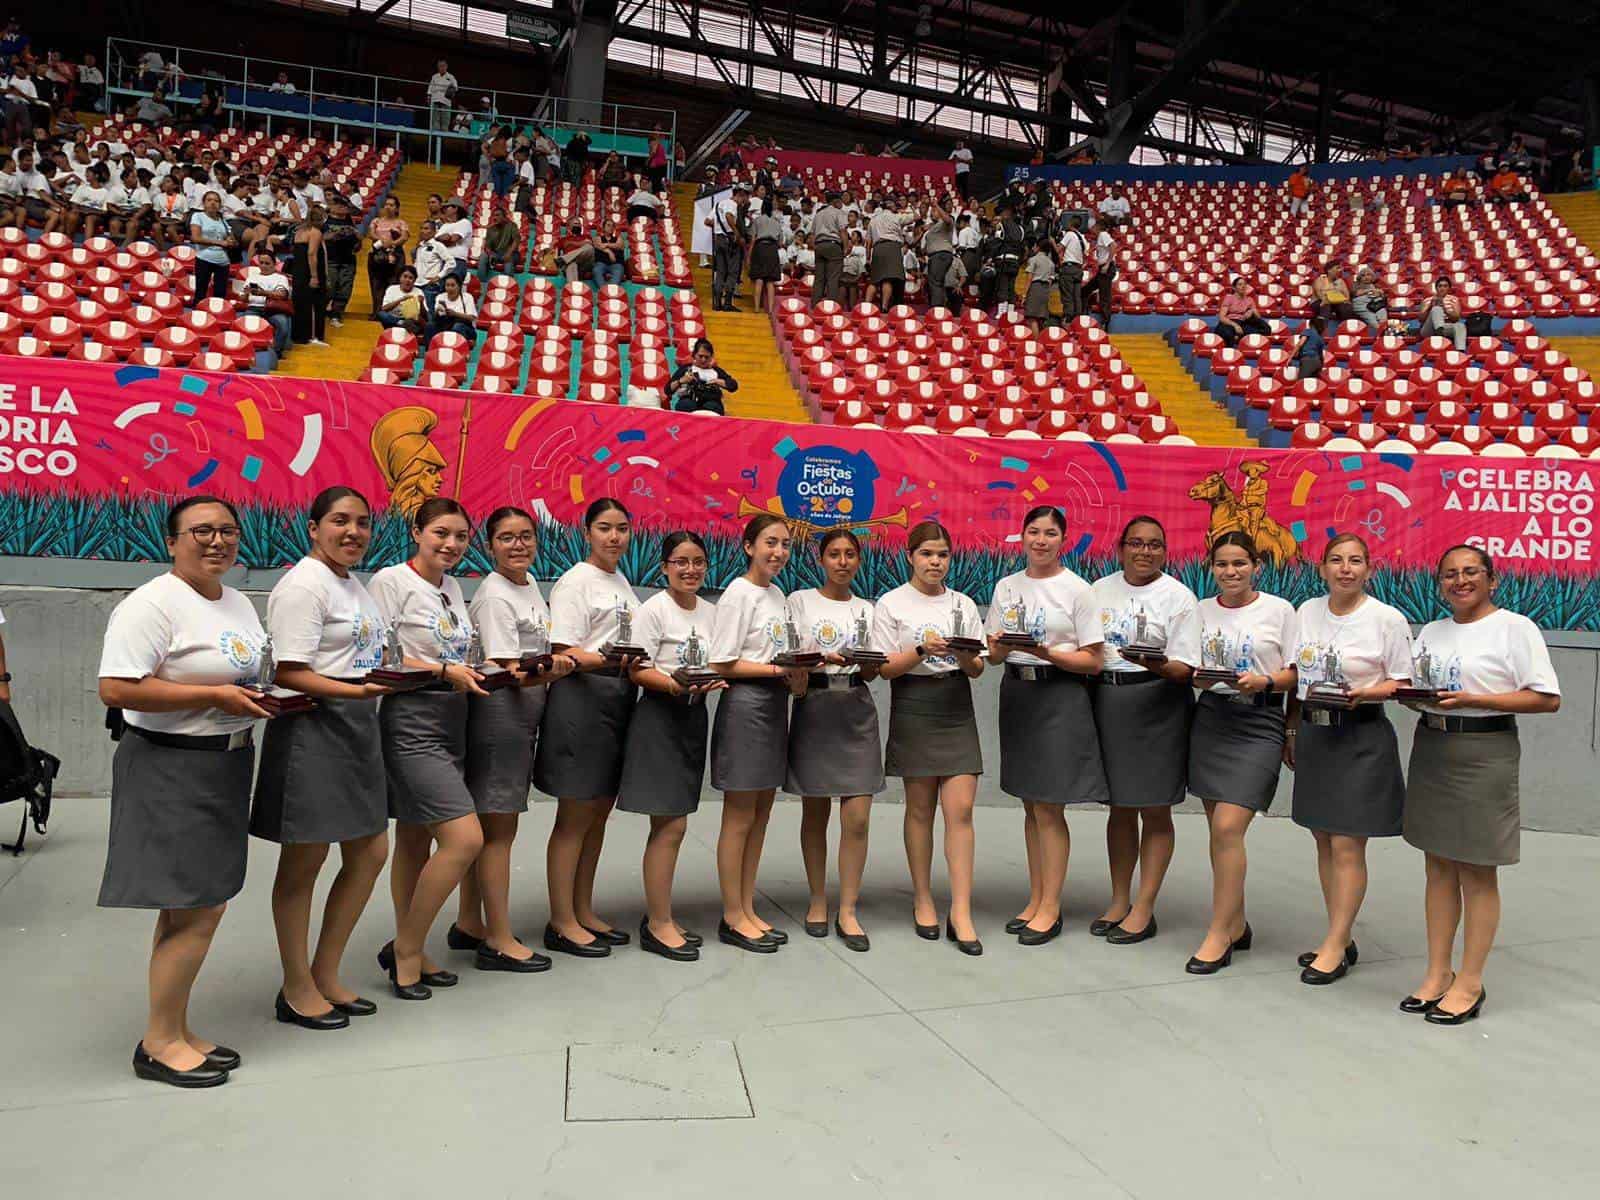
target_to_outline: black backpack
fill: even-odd
[[[20,828],[15,843],[0,843],[0,847],[17,855],[21,854],[30,819],[37,833],[44,834],[50,814],[53,786],[61,761],[55,756],[30,745],[10,704],[0,699],[0,804],[22,799],[25,805]]]

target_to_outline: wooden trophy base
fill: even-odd
[[[965,653],[980,654],[984,653],[987,648],[984,642],[978,639],[961,636],[954,636],[945,638],[946,645],[952,650]]]
[[[1339,684],[1318,683],[1310,686],[1302,703],[1307,707],[1343,710],[1350,708],[1351,693],[1349,688]]]
[[[519,667],[525,674],[536,675],[549,671],[553,665],[554,659],[553,653],[545,653],[523,655],[519,662]]]
[[[1042,650],[1043,646],[1030,634],[1007,632],[997,635],[995,641],[1001,646],[1009,649],[1026,651],[1033,650]]]
[[[1193,672],[1192,681],[1195,686],[1207,689],[1219,684],[1231,687],[1236,686],[1239,673],[1221,668],[1199,668]]]
[[[689,688],[702,688],[718,680],[722,677],[715,671],[707,667],[695,667],[681,666],[671,672],[671,678],[681,686]]]
[[[1119,654],[1125,660],[1148,668],[1163,665],[1169,661],[1163,647],[1133,644],[1121,648]]]
[[[848,662],[861,666],[881,666],[888,661],[888,656],[881,652],[867,648],[856,648],[845,652],[842,656]]]
[[[286,691],[270,691],[257,694],[255,703],[273,718],[292,715],[309,711],[317,707],[317,703],[313,698],[302,693]]]
[[[780,652],[772,660],[774,664],[787,669],[811,670],[821,666],[823,662],[823,655],[817,652]]]
[[[520,681],[514,672],[486,664],[484,667],[476,668],[482,676],[477,685],[483,690],[492,693],[506,688],[518,686]]]
[[[1404,686],[1396,689],[1392,697],[1398,701],[1435,702],[1443,695],[1448,694],[1444,689]]]
[[[396,668],[376,668],[367,674],[365,681],[381,685],[397,692],[412,691],[417,690],[439,681],[439,677],[436,672],[424,669]]]

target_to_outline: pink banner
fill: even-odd
[[[888,173],[892,176],[909,175],[915,179],[925,176],[954,179],[954,162],[942,159],[921,159],[848,154],[793,151],[741,150],[741,156],[749,167],[761,167],[769,156],[777,157],[780,168],[792,167],[801,172],[810,169],[819,174],[831,169],[836,175],[849,171],[859,175],[865,172],[875,175]]]

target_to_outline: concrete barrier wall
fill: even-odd
[[[59,792],[64,795],[105,795],[109,792],[112,744],[104,732],[104,711],[96,695],[96,676],[103,632],[111,609],[129,589],[163,568],[84,563],[31,566],[40,560],[0,559],[0,608],[6,617],[3,632],[12,673],[15,708],[31,740],[63,758]],[[1523,718],[1522,804],[1527,828],[1600,835],[1600,804],[1596,804],[1596,699],[1600,676],[1600,637],[1586,634],[1548,634],[1565,695],[1562,711],[1551,717]],[[1009,805],[1015,802],[1000,792],[997,720],[999,672],[991,669],[975,684],[977,713],[987,769],[978,796],[980,804]],[[276,573],[258,572],[230,582],[245,589],[262,612]],[[1407,710],[1392,705],[1404,755],[1415,719]],[[1285,771],[1273,814],[1288,815],[1292,776]],[[45,578],[61,583],[115,580],[116,588],[38,585],[30,581]],[[874,687],[884,729],[887,725],[887,687]],[[900,788],[893,782],[883,798],[897,802]]]

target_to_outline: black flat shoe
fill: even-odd
[[[311,1030],[322,1031],[347,1028],[349,1024],[349,1017],[331,1006],[328,1012],[318,1015],[309,1015],[301,1014],[288,1003],[281,989],[275,1000],[275,1009],[276,1019],[280,1022]]]
[[[703,945],[704,941],[703,936],[679,925],[679,931],[685,942],[687,944],[698,949]]]
[[[611,949],[611,944],[598,938],[592,942],[586,944],[573,941],[558,931],[551,925],[547,925],[542,939],[545,949],[578,957],[595,958],[609,956]]]
[[[624,946],[631,944],[631,935],[621,930],[613,929],[603,931],[587,926],[582,927],[601,942],[613,946]]]
[[[511,973],[534,973],[550,970],[553,961],[547,956],[534,952],[526,959],[518,959],[504,954],[484,942],[475,950],[474,967],[481,971],[501,971]]]
[[[1308,965],[1302,970],[1300,981],[1305,984],[1316,986],[1328,985],[1342,979],[1348,972],[1351,960],[1347,957],[1340,961],[1333,971],[1329,972],[1322,971],[1312,965]]]
[[[786,945],[789,941],[788,935],[785,931],[775,928],[769,928],[764,931],[762,936],[779,946]]]
[[[474,952],[483,943],[483,939],[461,930],[458,924],[452,923],[446,934],[446,942],[449,949],[456,951]]]
[[[1253,944],[1253,932],[1248,922],[1240,937],[1232,942],[1229,947],[1220,958],[1213,960],[1205,960],[1193,955],[1187,962],[1185,969],[1187,973],[1198,975],[1209,975],[1214,974],[1230,965],[1235,951],[1249,951]]]
[[[1463,1012],[1451,1013],[1437,1007],[1426,1013],[1424,1019],[1429,1023],[1440,1025],[1461,1025],[1479,1016],[1486,1000],[1486,989],[1484,989],[1471,1007]]]
[[[410,1001],[423,1001],[431,998],[432,993],[427,974],[423,974],[417,983],[409,985],[398,984],[397,973],[397,962],[391,941],[380,950],[378,957],[379,965],[388,973],[393,992],[397,998]]]
[[[1437,997],[1430,1000],[1425,1000],[1415,995],[1408,995],[1399,1003],[1398,1007],[1401,1012],[1409,1014],[1427,1014],[1435,1009],[1454,982],[1454,974],[1446,990]]]
[[[1018,916],[1007,921],[1004,927],[1005,933],[1009,935],[1016,935],[1021,933],[1023,929],[1027,927],[1029,920]]]
[[[807,935],[817,939],[826,938],[829,934],[829,924],[827,920],[813,921],[806,919],[804,923],[804,929]]]
[[[924,925],[917,922],[915,916],[913,916],[914,929],[918,937],[927,940],[939,940],[941,933],[940,929],[936,922],[932,924]]]
[[[140,1078],[165,1083],[175,1087],[193,1089],[214,1087],[226,1083],[230,1075],[227,1070],[212,1066],[209,1060],[202,1065],[188,1070],[181,1070],[171,1067],[148,1055],[141,1042],[136,1046],[132,1060],[133,1071]]]
[[[1111,931],[1117,927],[1120,922],[1104,918],[1097,918],[1091,922],[1090,929],[1091,935],[1097,937],[1108,937]]]
[[[1132,945],[1154,938],[1158,931],[1157,922],[1153,915],[1144,928],[1137,932],[1131,932],[1123,928],[1120,923],[1116,924],[1106,935],[1107,944],[1120,945]]]
[[[230,1072],[241,1067],[242,1059],[238,1051],[222,1045],[217,1045],[210,1051],[205,1053],[207,1065],[214,1068]]]
[[[371,1001],[358,996],[355,1000],[348,1002],[331,1002],[335,1009],[351,1017],[361,1017],[375,1015],[378,1010],[377,1005]]]
[[[847,949],[857,952],[866,952],[870,950],[870,941],[866,933],[851,934],[844,931],[836,919],[834,926],[834,931]]]
[[[778,952],[778,943],[765,937],[751,938],[735,930],[724,920],[719,921],[718,934],[720,942],[754,953],[770,954]]]
[[[1253,930],[1248,921],[1240,937],[1233,942],[1230,949],[1236,952],[1248,951],[1252,949],[1253,943]]]
[[[656,936],[650,929],[647,921],[642,921],[639,929],[640,949],[673,961],[697,961],[700,956],[698,948],[685,942],[678,946],[669,946]]]
[[[952,921],[947,918],[947,922],[945,931],[947,939],[955,943],[958,949],[964,954],[971,956],[980,956],[983,952],[983,947],[980,939],[966,940],[960,939],[955,932]]]
[[[1356,943],[1352,941],[1346,948],[1345,957],[1346,963],[1351,966],[1356,965],[1359,959],[1359,951]],[[1318,952],[1314,950],[1300,954],[1297,958],[1297,964],[1302,967],[1308,967],[1315,959]]]
[[[1039,946],[1047,943],[1059,936],[1062,930],[1062,920],[1059,915],[1050,928],[1042,930],[1037,930],[1025,924],[1017,939],[1019,944],[1023,946]]]

